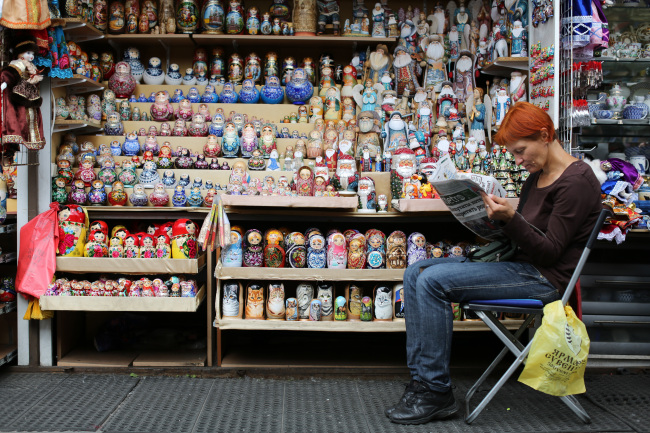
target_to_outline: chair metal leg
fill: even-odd
[[[583,423],[587,424],[591,424],[591,418],[573,395],[559,397],[580,419]]]

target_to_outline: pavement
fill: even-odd
[[[588,393],[577,397],[592,419],[591,424],[584,424],[557,398],[533,390],[511,378],[473,424],[466,425],[461,411],[453,418],[417,426],[403,426],[390,423],[383,414],[384,408],[395,403],[402,394],[406,378],[391,376],[370,379],[358,377],[221,377],[211,378],[188,375],[167,376],[132,374],[91,374],[79,372],[23,372],[15,367],[8,370],[0,370],[0,394],[2,401],[0,432],[68,432],[191,433],[240,432],[247,433],[366,432],[370,433],[461,432],[650,432],[650,375],[643,371],[625,374],[588,372],[585,378]],[[464,409],[464,394],[481,372],[464,371],[452,373],[458,405]],[[486,395],[483,388],[476,396]]]

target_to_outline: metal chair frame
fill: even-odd
[[[466,394],[465,409],[465,422],[471,424],[478,416],[526,358],[530,350],[532,339],[525,347],[518,339],[536,318],[541,319],[544,307],[521,307],[491,304],[483,304],[479,301],[471,301],[462,304],[462,308],[473,311],[495,334],[505,346],[493,362]],[[607,209],[603,209],[600,214],[567,287],[561,300],[563,305],[566,305],[574,289],[602,225],[606,218],[611,212]],[[481,401],[474,410],[470,411],[470,400],[485,381],[509,351],[517,357],[510,366],[488,393]],[[490,311],[525,314],[526,316],[521,326],[514,332],[509,331],[495,316],[489,313]],[[586,425],[592,421],[590,417],[574,396],[559,397]]]

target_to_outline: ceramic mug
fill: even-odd
[[[627,45],[627,47],[630,51],[630,57],[633,58],[637,58],[641,56],[643,44],[636,42],[635,43],[631,43]]]
[[[639,120],[644,119],[648,116],[648,108],[644,105],[626,105],[623,111],[623,119]]]
[[[626,156],[625,153],[614,153],[614,152],[608,154],[607,159],[611,159],[615,158],[620,159],[624,161],[626,160]]]
[[[629,158],[629,161],[640,174],[643,175],[649,170],[649,164],[648,159],[644,156],[640,155],[636,155]]]

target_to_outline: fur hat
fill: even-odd
[[[34,37],[30,35],[20,35],[16,37],[15,43],[12,49],[13,54],[17,57],[18,55],[28,51],[32,51],[35,55],[39,52],[39,48]]]

